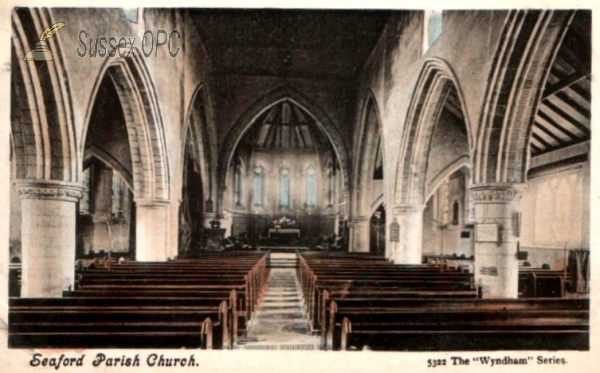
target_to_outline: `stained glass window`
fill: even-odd
[[[290,174],[288,168],[283,168],[280,173],[280,207],[290,207]]]

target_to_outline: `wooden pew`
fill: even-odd
[[[165,301],[160,301],[160,305],[142,305],[124,304],[121,298],[116,305],[81,305],[81,301],[76,298],[66,299],[11,299],[9,311],[9,347],[14,348],[180,348],[226,348],[230,346],[228,326],[228,307],[226,301],[217,301],[197,302],[192,306],[184,306],[177,301],[170,305],[164,305]],[[108,301],[100,298],[94,302]]]
[[[519,294],[523,297],[529,298],[538,297],[565,297],[564,291],[568,284],[568,279],[563,270],[553,270],[534,268],[519,268]]]
[[[253,257],[230,265],[221,261],[226,258],[237,257],[233,254],[223,255],[209,255],[205,258],[190,260],[178,260],[166,262],[129,262],[114,266],[109,269],[98,269],[83,271],[78,274],[77,289],[94,290],[125,290],[134,291],[149,288],[170,290],[235,289],[238,294],[238,298],[245,304],[240,314],[245,314],[246,321],[251,318],[263,295],[266,288],[268,277],[267,257],[266,253],[247,255],[243,254],[242,257]]]
[[[77,273],[80,290],[64,292],[64,299],[11,299],[9,322],[10,345],[16,347],[81,347],[178,348],[182,347],[231,348],[237,339],[239,319],[243,319],[244,328],[260,300],[268,281],[267,253],[256,253],[239,255],[232,253],[225,255],[218,254],[202,255],[196,259],[161,262],[123,262],[95,269],[80,267]]]
[[[589,301],[581,299],[527,299],[507,300],[413,299],[385,301],[384,300],[358,300],[330,301],[327,335],[323,343],[326,349],[360,349],[365,345],[377,350],[433,350],[536,349],[589,349]]]
[[[183,291],[175,288],[167,291],[159,291],[149,288],[144,290],[124,291],[80,290],[63,292],[63,298],[69,298],[82,299],[84,303],[90,304],[99,299],[103,301],[107,299],[118,306],[121,302],[128,304],[133,302],[137,302],[142,306],[149,304],[161,304],[161,301],[168,302],[172,302],[176,301],[186,305],[198,304],[198,302],[210,300],[217,301],[228,300],[228,312],[230,316],[228,323],[230,326],[230,334],[231,344],[235,346],[238,337],[246,331],[247,325],[247,319],[244,313],[244,304],[243,300],[238,299],[238,295],[235,289],[230,291],[226,290],[222,291],[218,290],[197,291]]]
[[[448,291],[444,290],[432,291],[402,290],[375,288],[365,288],[349,290],[343,289],[342,290],[329,288],[322,291],[321,299],[317,306],[318,314],[311,316],[314,323],[314,331],[319,331],[323,340],[327,330],[327,311],[329,306],[330,300],[335,300],[339,303],[344,301],[367,302],[367,304],[380,301],[385,302],[398,302],[419,300],[423,299],[450,300],[459,300],[470,301],[477,298],[477,294],[476,290],[459,291]]]
[[[417,267],[411,266],[408,272],[402,267],[394,268],[392,272],[384,274],[370,274],[371,266],[365,265],[354,269],[354,274],[336,273],[337,269],[333,269],[330,273],[324,270],[317,272],[304,260],[297,271],[307,309],[307,315],[311,321],[315,321],[315,316],[320,308],[321,296],[324,289],[340,291],[352,289],[369,288],[385,288],[389,291],[437,291],[444,291],[453,292],[468,291],[465,295],[472,296],[474,288],[472,274],[455,271],[440,272],[439,269],[432,271],[426,267],[424,271],[420,271]]]
[[[427,292],[433,294],[448,293],[448,296],[463,296],[472,298],[476,296],[473,281],[473,275],[456,270],[442,270],[438,267],[433,267],[425,265],[415,265],[397,266],[377,258],[372,258],[365,263],[360,261],[364,255],[357,258],[353,255],[346,256],[336,255],[331,257],[310,255],[303,254],[300,258],[300,264],[297,270],[297,275],[301,284],[307,314],[313,331],[326,329],[321,326],[323,310],[322,296],[324,291],[331,292],[354,292],[363,289],[377,289],[377,291],[397,292],[402,294],[413,293],[415,297],[427,296]]]

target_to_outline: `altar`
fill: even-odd
[[[294,228],[272,228],[268,230],[268,238],[274,238],[278,239],[282,238],[287,239],[299,239],[301,234],[300,229]]]

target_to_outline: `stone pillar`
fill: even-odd
[[[396,264],[422,264],[422,242],[423,220],[423,208],[415,204],[408,205],[398,205],[393,207],[393,215],[400,227],[399,236],[399,242],[393,245],[394,248],[391,259]]]
[[[482,287],[484,298],[518,298],[518,271],[517,246],[519,239],[516,234],[515,229],[516,220],[515,216],[520,210],[520,201],[525,184],[476,184],[469,189],[475,212],[475,282]]]
[[[351,237],[350,252],[369,252],[370,246],[370,217],[361,216],[352,218]]]
[[[93,248],[96,253],[103,251],[107,253],[113,249],[113,239],[109,225],[111,221],[112,209],[112,185],[113,173],[112,169],[106,167],[95,163],[92,167],[92,175],[90,189],[91,193],[90,208],[93,223],[91,239]]]
[[[171,251],[168,247],[169,241],[170,220],[169,217],[170,213],[169,202],[164,200],[136,199],[136,261],[165,261],[169,258]]]
[[[21,297],[62,297],[62,291],[74,286],[74,280],[76,241],[76,203],[82,196],[82,188],[78,185],[64,182],[18,181],[17,185],[22,207],[22,277]]]
[[[176,258],[179,254],[179,218],[181,201],[177,200],[172,200],[169,204],[168,211],[169,209],[169,227],[167,231],[167,240],[166,253],[167,257],[172,258]]]
[[[0,184],[0,205],[5,207],[0,212],[0,221],[4,222],[0,226],[0,237],[3,237],[0,243],[0,258],[4,258],[0,262],[0,323],[4,323],[4,325],[8,325],[8,307],[9,295],[8,291],[9,269],[8,260],[10,257],[10,247],[9,243],[10,231],[10,224],[16,223],[21,224],[21,221],[15,222],[11,222],[11,196],[13,192],[9,182],[12,176],[10,170],[13,169],[9,153],[9,147],[5,146],[0,152],[0,164],[5,166],[0,168],[0,180],[4,180]],[[10,140],[9,136],[10,130],[10,126],[6,125],[0,128],[0,143],[8,144]],[[14,154],[12,162],[16,162]]]

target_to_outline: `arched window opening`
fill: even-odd
[[[307,207],[311,208],[316,206],[316,202],[317,196],[316,198],[317,191],[316,178],[316,174],[315,170],[312,166],[307,170],[306,187],[306,203]]]
[[[283,168],[280,173],[280,207],[285,208],[290,208],[290,174],[289,169]]]
[[[381,145],[381,141],[382,140],[378,139],[377,144],[374,168],[373,169],[373,179],[376,180],[383,180],[383,165],[382,156]]]
[[[253,205],[259,206],[263,205],[263,179],[264,177],[263,172],[263,168],[259,166],[255,166],[253,173]]]

